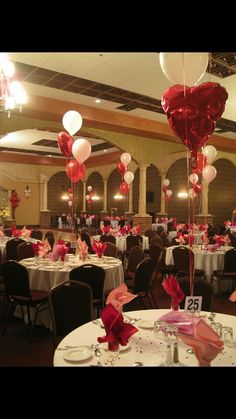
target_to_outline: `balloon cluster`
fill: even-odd
[[[189,179],[193,186],[193,187],[189,189],[189,196],[192,200],[193,199],[201,192],[201,185],[197,183],[199,179],[198,175],[202,172],[202,176],[209,184],[216,176],[217,172],[214,166],[210,165],[214,160],[217,154],[217,151],[214,146],[209,145],[204,148],[202,153],[197,153],[197,164],[195,169],[193,169],[193,173],[189,176]]]
[[[82,138],[78,139],[74,141],[72,136],[81,128],[82,124],[82,117],[78,112],[74,111],[69,111],[64,114],[62,122],[64,127],[69,133],[63,131],[59,133],[58,138],[58,144],[59,148],[66,158],[71,160],[66,160],[66,173],[69,178],[74,184],[85,176],[85,167],[83,163],[88,159],[91,153],[91,147],[90,143],[86,140]],[[74,160],[72,157],[73,154]]]
[[[87,189],[89,193],[85,198],[86,198],[89,208],[91,208],[92,207],[94,192],[92,192],[92,188],[93,190],[92,186],[88,186]]]
[[[129,185],[133,182],[134,176],[133,172],[129,171],[127,171],[127,167],[131,160],[131,157],[129,153],[123,153],[120,158],[120,162],[117,163],[117,169],[119,173],[120,173],[122,177],[122,181],[119,188],[121,193],[125,195],[128,194],[130,188]]]
[[[9,200],[13,209],[17,208],[18,205],[20,201],[20,197],[19,199],[17,192],[14,190],[12,190],[11,197],[10,195]]]
[[[164,179],[163,183],[162,190],[165,195],[165,200],[166,202],[170,201],[172,194],[172,190],[166,188],[168,187],[170,183],[169,179]]]
[[[72,189],[69,188],[67,191],[68,198],[67,199],[68,206],[71,207],[73,204],[73,193]]]

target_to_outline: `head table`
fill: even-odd
[[[131,366],[135,364],[140,363],[145,366],[159,366],[165,362],[167,357],[167,342],[164,338],[154,337],[154,321],[171,310],[163,309],[142,310],[123,313],[124,317],[128,316],[126,321],[130,321],[140,330],[132,336],[127,347],[122,347],[118,358],[113,363],[114,366]],[[54,366],[96,366],[98,358],[95,354],[94,347],[90,346],[97,344],[97,337],[105,336],[105,331],[101,327],[98,322],[90,322],[75,329],[62,340],[55,351],[54,358]],[[233,327],[234,339],[230,344],[225,345],[224,349],[211,363],[212,366],[236,366],[236,317],[217,313],[214,320],[215,322],[219,322],[224,326]],[[198,361],[194,354],[187,352],[188,347],[178,338],[179,360],[181,366],[198,366]],[[110,366],[106,349],[107,344],[104,343],[99,345],[101,355],[98,360],[104,366]],[[78,349],[80,352],[81,346],[84,347],[85,359],[67,360],[72,351]],[[201,312],[200,314],[208,323],[210,312]],[[172,357],[173,353],[174,340],[170,339],[169,342],[172,340]]]

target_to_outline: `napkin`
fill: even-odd
[[[122,311],[123,305],[128,303],[138,296],[128,292],[128,290],[127,285],[123,283],[111,291],[108,296],[106,302],[106,304],[111,304],[120,312]]]
[[[92,247],[93,249],[96,253],[99,258],[102,257],[103,253],[107,246],[107,244],[101,242],[96,240],[93,241],[93,245]]]
[[[211,252],[215,252],[220,246],[220,244],[218,243],[214,243],[216,244],[208,244],[206,248],[207,250]]]
[[[195,332],[195,327],[199,320],[199,317],[196,316],[191,313],[183,311],[178,311],[174,310],[176,311],[171,311],[160,317],[158,320],[161,321],[171,324],[178,327],[178,332],[183,334],[188,335],[194,336]]]
[[[78,246],[80,255],[83,256],[87,256],[88,254],[88,246],[85,241],[81,241],[80,237],[77,241]]]
[[[195,355],[199,362],[199,366],[210,366],[212,360],[224,349],[224,345],[218,334],[204,321],[200,319],[197,324],[195,328],[195,336],[188,336],[180,334],[180,337],[186,345],[190,346],[193,350]]]
[[[44,257],[50,252],[51,248],[51,247],[47,239],[46,238],[43,244],[41,242],[39,245],[38,256],[43,257]]]
[[[230,301],[235,302],[236,300],[236,291],[235,291],[230,295],[229,299]]]
[[[41,247],[43,246],[42,242],[38,241],[37,243],[33,243],[33,241],[31,244],[33,248],[34,255],[37,256],[39,255],[40,246]]]
[[[99,343],[108,342],[110,345],[110,350],[117,348],[117,345],[126,346],[131,336],[139,331],[137,328],[130,324],[124,323],[124,319],[121,313],[109,302],[101,312],[101,317],[106,333],[106,335],[102,337],[98,337],[97,340]]]
[[[179,285],[177,280],[176,279],[173,275],[171,275],[163,281],[163,286],[167,294],[171,296],[172,300],[171,305],[173,310],[178,310],[179,305],[181,301],[185,298],[185,295]]]

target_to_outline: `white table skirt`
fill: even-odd
[[[116,235],[116,245],[118,250],[122,252],[122,253],[126,251],[126,238],[125,236],[117,237]],[[149,249],[149,244],[148,237],[146,236],[142,236],[143,239],[142,244],[142,249],[145,250]],[[96,240],[99,241],[101,236],[100,235],[96,235],[92,237],[92,240]]]
[[[136,327],[140,330],[129,339],[130,347],[126,350],[120,352],[119,358],[114,362],[115,366],[131,366],[135,362],[141,362],[146,366],[158,366],[166,360],[166,348],[167,344],[165,340],[154,337],[153,329],[141,329],[136,322]],[[94,323],[90,322],[80,327],[79,327],[66,336],[60,343],[58,348],[68,346],[97,344],[97,337],[104,336],[104,329]],[[236,365],[236,317],[217,313],[214,321],[219,322],[225,326],[229,326],[233,328],[234,338],[234,342],[229,346],[225,346],[224,350],[212,361],[211,366],[232,366]],[[72,362],[64,360],[65,350],[56,349],[54,356],[54,366],[83,366],[96,365],[96,357],[91,349],[91,358],[78,362]],[[171,310],[162,309],[160,310],[145,310],[123,313],[133,317],[140,318],[143,320],[149,320],[153,322]],[[186,366],[198,366],[198,362],[194,354],[187,353],[187,347],[179,338],[179,361]],[[107,355],[104,349],[100,359],[103,365],[107,365]],[[203,312],[200,314],[209,316],[208,312]],[[172,355],[173,353],[173,344],[172,346]]]

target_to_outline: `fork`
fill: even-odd
[[[81,347],[81,346],[93,351],[93,350],[97,348],[99,344],[92,344],[90,345],[78,345],[74,346],[70,345],[66,345],[62,347],[57,347],[56,351],[57,350],[64,350],[77,348]]]

